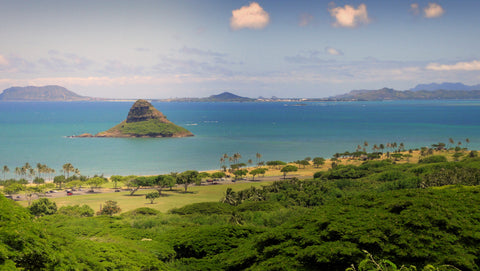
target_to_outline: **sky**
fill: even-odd
[[[120,0],[21,0],[0,0],[0,91],[13,86],[28,86],[61,85],[81,95],[108,98],[144,98],[205,97],[227,91],[246,97],[301,97],[314,98],[327,97],[359,89],[377,89],[385,87],[406,90],[422,83],[460,82],[469,85],[480,84],[480,0],[447,0],[425,1],[393,0],[333,1],[311,0],[307,1],[267,0],[250,1],[230,0],[138,0],[134,1]]]

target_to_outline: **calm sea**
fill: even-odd
[[[295,103],[152,103],[172,121],[192,131],[196,137],[183,138],[127,139],[105,138],[68,138],[68,136],[87,132],[94,134],[112,127],[125,119],[132,102],[0,102],[0,166],[7,165],[12,171],[26,162],[46,164],[58,171],[64,163],[70,162],[85,175],[102,174],[108,175],[155,174],[184,171],[189,169],[204,170],[220,168],[219,158],[225,153],[232,155],[237,152],[242,155],[242,163],[254,158],[257,152],[261,154],[264,161],[273,160],[291,161],[318,156],[328,158],[337,152],[354,151],[357,145],[367,141],[370,145],[391,142],[404,143],[407,148],[416,148],[440,142],[448,143],[450,137],[472,149],[480,149],[480,101],[403,101],[399,102],[349,102],[305,103],[300,105]],[[470,139],[469,145],[465,141],[466,137]]]

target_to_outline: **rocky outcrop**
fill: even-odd
[[[151,103],[145,100],[139,99],[141,100],[137,100],[131,108],[128,114],[126,121],[128,123],[138,122],[145,121],[152,119],[157,119],[162,122],[165,123],[171,123],[163,114],[151,105]]]
[[[121,138],[136,137],[183,137],[194,136],[191,132],[184,128],[176,125],[170,121],[159,111],[151,105],[151,103],[145,100],[137,100],[132,107],[131,107],[126,120],[106,131],[93,135],[86,133],[75,137],[117,137]]]

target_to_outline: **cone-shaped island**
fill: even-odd
[[[154,137],[183,137],[194,136],[191,132],[184,128],[176,125],[170,121],[148,101],[140,99],[136,101],[130,109],[126,120],[106,131],[98,133],[95,136],[90,134],[84,134],[74,137],[116,137],[120,138],[139,137],[143,137],[147,138]]]

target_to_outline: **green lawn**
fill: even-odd
[[[117,201],[123,213],[141,207],[148,207],[159,210],[164,213],[173,208],[181,207],[189,204],[201,202],[212,202],[219,201],[223,196],[227,188],[231,187],[236,191],[244,190],[252,186],[259,187],[263,185],[271,184],[271,182],[253,182],[251,183],[242,183],[219,185],[213,185],[193,186],[189,187],[187,193],[183,193],[183,186],[176,188],[179,190],[170,191],[166,190],[161,193],[165,196],[155,200],[154,204],[150,204],[149,200],[145,199],[145,194],[154,190],[140,190],[136,192],[134,196],[129,196],[130,192],[126,191],[111,193],[102,193],[86,195],[68,196],[56,198],[51,198],[59,207],[67,205],[80,205],[87,204],[96,211],[100,210],[100,205],[109,200]],[[26,206],[26,202],[21,202],[21,204]]]

